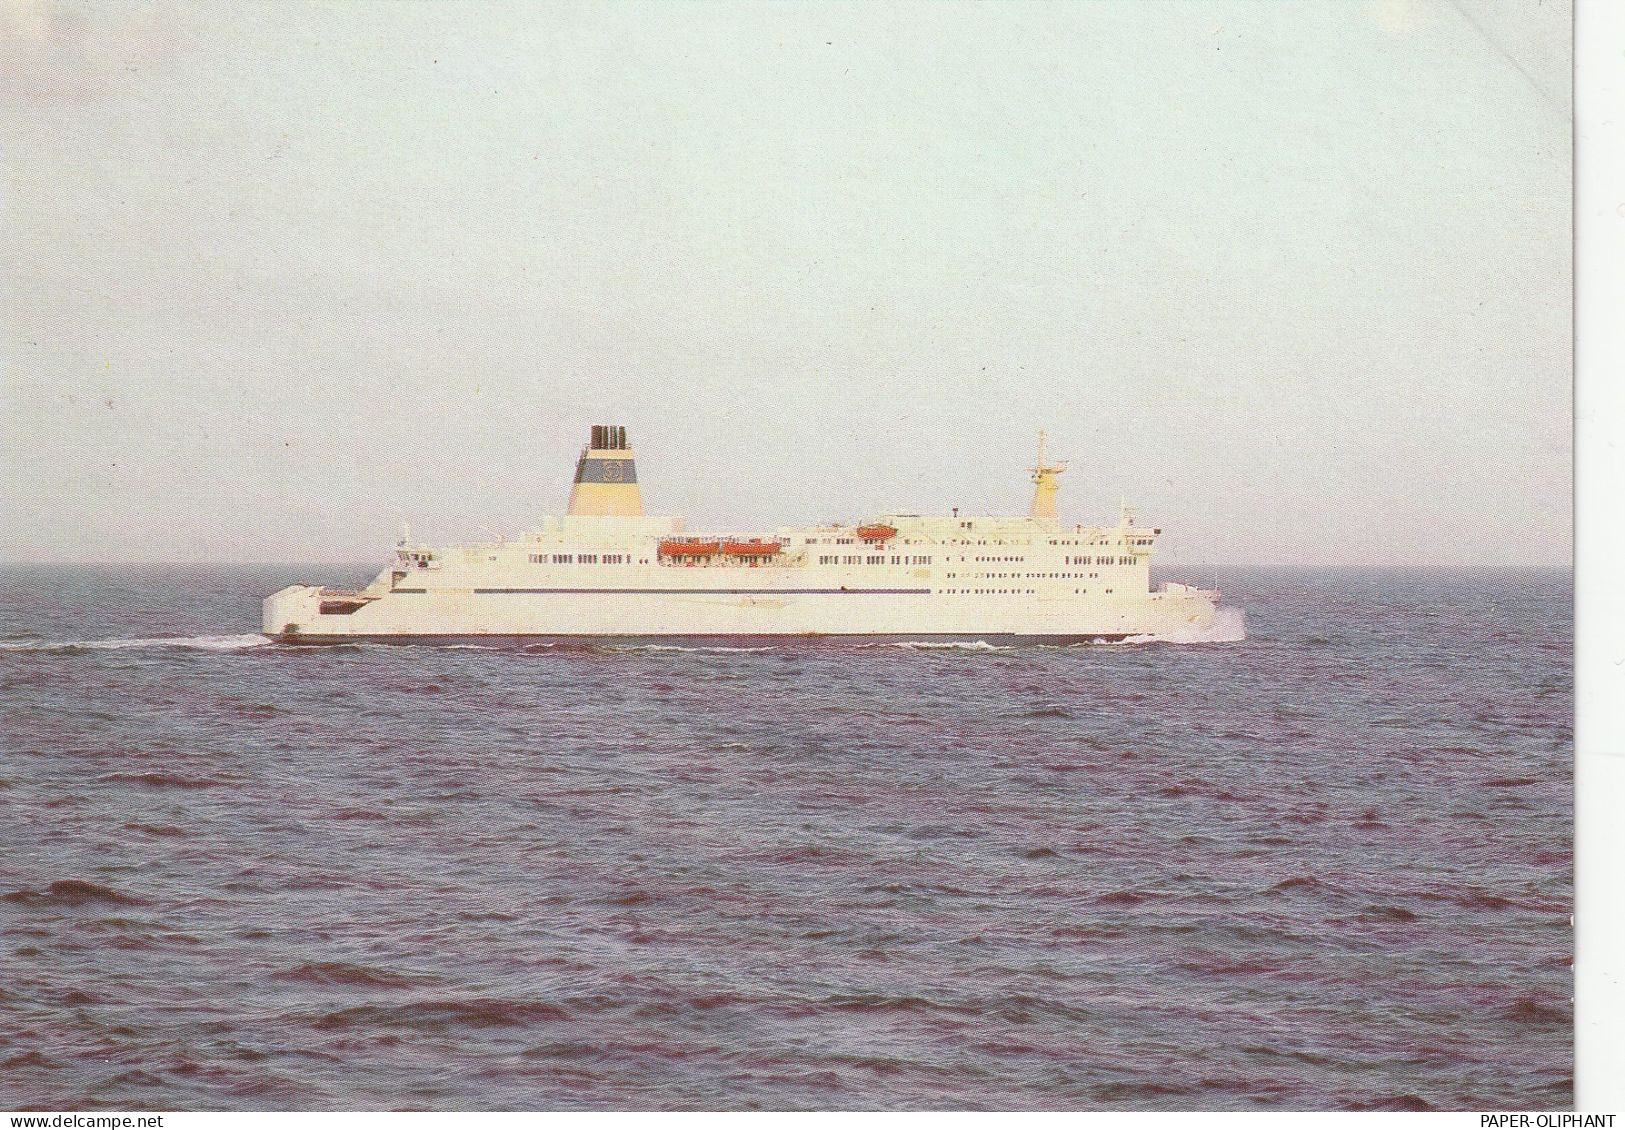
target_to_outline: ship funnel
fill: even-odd
[[[643,514],[633,452],[627,443],[625,427],[616,425],[592,425],[589,444],[583,448],[578,461],[569,499],[568,514],[574,516],[639,516]]]
[[[1059,487],[1057,476],[1067,469],[1066,462],[1045,463],[1045,434],[1042,430],[1038,434],[1038,449],[1035,464],[1031,469],[1035,490],[1030,510],[1030,516],[1037,519],[1057,520],[1057,508],[1056,503]]]

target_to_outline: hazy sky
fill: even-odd
[[[1569,556],[1569,8],[1558,0],[1028,4],[80,5],[0,0],[4,497],[0,557],[13,560],[371,560],[388,551],[404,517],[426,538],[481,538],[562,510],[574,455],[592,422],[623,423],[638,451],[646,507],[710,528],[852,518],[887,510],[1024,512],[1036,429],[1071,463],[1061,509],[1072,520],[1112,519],[1121,493],[1167,533],[1164,563],[1558,564]]]

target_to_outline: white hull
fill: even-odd
[[[837,637],[1085,639],[1193,635],[1212,627],[1215,594],[1190,590],[1089,599],[1012,595],[964,600],[950,594],[852,590],[831,592],[560,591],[556,590],[504,591],[441,590],[393,591],[345,615],[322,614],[323,589],[291,585],[265,600],[264,632],[304,643],[355,639],[617,637],[658,638],[741,637]]]

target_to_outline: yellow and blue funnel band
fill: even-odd
[[[635,461],[627,456],[629,452],[623,451],[603,452],[590,452],[583,454],[578,463],[574,480],[577,483],[599,483],[616,484],[637,482]]]
[[[633,451],[627,441],[625,428],[618,425],[592,425],[589,445],[581,451],[570,493],[568,514],[578,516],[638,516],[643,513]]]

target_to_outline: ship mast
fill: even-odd
[[[1030,468],[1035,489],[1029,515],[1035,519],[1057,520],[1056,499],[1059,487],[1057,480],[1058,475],[1066,470],[1067,462],[1046,463],[1045,458],[1046,433],[1041,429],[1038,434],[1038,449],[1034,466]]]

